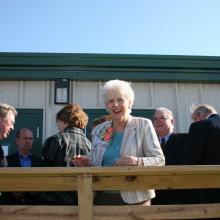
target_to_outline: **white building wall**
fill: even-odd
[[[187,132],[191,121],[190,114],[191,116],[190,106],[203,103],[212,104],[220,113],[220,84],[200,84],[178,83],[162,83],[140,82],[133,82],[132,86],[135,92],[135,100],[134,109],[152,109],[163,106],[168,108],[173,111],[176,122],[176,132]],[[55,121],[55,114],[64,106],[60,105],[54,105],[54,81],[0,81],[0,101],[8,103],[18,108],[32,109],[31,108],[43,109],[44,116],[43,121],[43,139],[57,132],[57,129]],[[78,103],[84,108],[93,108],[95,109],[104,108],[101,95],[99,89],[103,84],[103,82],[72,81],[70,87],[70,99],[72,103]]]

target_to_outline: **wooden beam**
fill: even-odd
[[[78,197],[79,216],[79,219],[82,220],[93,220],[93,193],[92,180],[92,176],[90,175],[82,174],[84,175],[79,175],[77,178]]]
[[[192,219],[219,218],[220,214],[220,204],[189,204],[185,205],[156,205],[147,207],[145,206],[132,205],[122,206],[94,206],[94,220],[133,220],[142,219],[140,220],[159,219]],[[0,219],[9,220],[37,220],[41,219],[48,220],[78,220],[78,208],[75,206],[13,206],[0,206]],[[84,202],[84,211],[85,213],[87,208]]]
[[[145,176],[134,175],[130,176],[124,176],[118,177],[120,176],[102,177],[98,176],[93,178],[93,184],[94,190],[127,190],[131,191],[135,190],[158,189],[190,189],[213,188],[220,188],[220,174],[206,175],[197,174],[191,175],[186,175],[176,174],[168,176],[161,176],[157,175]]]
[[[56,191],[57,189],[60,191],[73,191],[77,190],[77,185],[76,180],[77,176],[86,174],[93,176],[93,190],[132,190],[155,189],[179,189],[202,188],[220,188],[220,166],[166,166],[164,167],[115,167],[107,168],[103,167],[83,168],[33,168],[29,169],[25,168],[0,168],[0,190],[3,191],[27,191]]]
[[[25,176],[18,176],[18,175],[14,177],[1,177],[0,175],[0,190],[1,192],[8,191],[19,191],[57,191],[59,188],[59,191],[74,191],[77,189],[76,182],[76,177],[52,177],[40,176],[36,177],[32,176],[27,177]]]

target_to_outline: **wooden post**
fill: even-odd
[[[93,196],[92,179],[92,175],[84,174],[82,175],[78,175],[77,177],[77,181],[78,199],[78,206],[79,220],[93,220]]]

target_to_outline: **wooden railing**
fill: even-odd
[[[220,218],[220,203],[214,204],[165,205],[153,205],[148,207],[136,205],[116,206],[93,206],[93,192],[97,190],[133,190],[156,189],[169,189],[212,188],[220,188],[220,166],[168,166],[164,167],[116,167],[106,168],[102,167],[98,168],[80,168],[76,167],[70,168],[0,168],[0,191],[78,191],[78,206],[24,206],[4,205],[0,206],[0,219],[9,220],[7,219],[20,220],[56,220],[60,219],[65,220],[75,219],[84,220],[119,220],[172,219]]]

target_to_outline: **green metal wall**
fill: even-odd
[[[220,57],[194,56],[152,55],[131,55],[109,54],[82,54],[48,53],[0,53],[0,80],[53,80],[56,78],[68,78],[72,80],[87,80],[96,81],[114,79],[116,78],[121,79],[134,81],[157,82],[181,82],[204,83],[220,83]]]

